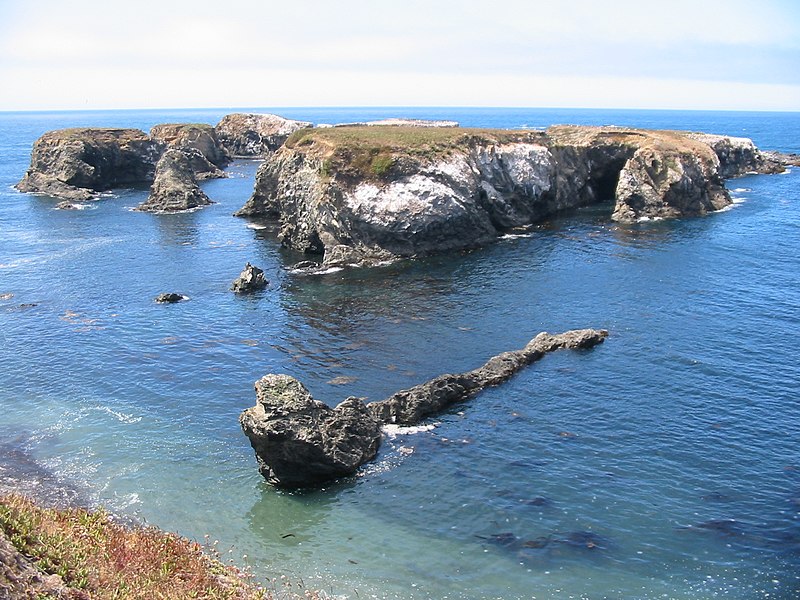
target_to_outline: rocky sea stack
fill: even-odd
[[[382,437],[381,426],[391,424],[412,425],[439,412],[451,404],[468,399],[487,387],[502,383],[526,366],[541,358],[547,353],[560,349],[589,349],[603,342],[608,335],[606,330],[582,329],[555,335],[540,333],[521,350],[506,352],[492,358],[480,368],[460,374],[446,374],[412,388],[398,392],[385,400],[368,404],[355,397],[348,398],[334,408],[314,399],[301,383],[288,375],[270,374],[255,382],[256,405],[242,412],[239,423],[255,452],[261,474],[273,485],[290,488],[312,486],[354,473],[358,467],[376,457]]]
[[[46,194],[60,199],[72,201],[84,201],[94,198],[98,192],[114,188],[152,182],[156,164],[164,149],[164,144],[152,139],[138,129],[86,128],[75,128],[48,132],[37,140],[32,151],[30,167],[23,178],[16,186],[20,191]]]
[[[225,116],[217,125],[215,130],[220,141],[231,156],[248,158],[261,157],[277,150],[291,134],[300,129],[312,127],[312,123],[292,120],[271,114],[236,113]]]
[[[544,132],[397,126],[360,126],[298,130],[280,150],[268,156],[257,174],[254,194],[237,215],[279,219],[283,244],[303,252],[323,255],[323,265],[367,264],[395,257],[405,257],[484,245],[510,229],[531,224],[560,211],[607,201],[611,218],[619,222],[702,215],[722,208],[732,202],[722,179],[752,171],[771,172],[783,168],[764,157],[750,141],[720,136],[705,137],[678,132],[641,130],[613,127],[555,126]]]
[[[139,211],[154,212],[174,212],[188,210],[213,203],[200,188],[195,177],[191,162],[183,150],[171,149],[166,151],[158,162],[154,181],[148,199],[135,209]]]

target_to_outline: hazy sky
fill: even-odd
[[[796,0],[607,0],[383,1],[379,0],[193,1],[147,0],[0,0],[0,110],[64,108],[124,108],[290,106],[503,106],[800,110],[800,3]]]

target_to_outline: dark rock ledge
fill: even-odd
[[[376,457],[382,438],[381,426],[388,424],[411,425],[439,412],[451,404],[468,399],[487,387],[500,384],[526,366],[540,359],[547,353],[560,349],[588,349],[602,343],[609,333],[605,330],[582,329],[558,334],[540,333],[522,349],[499,354],[477,369],[463,373],[442,375],[420,385],[399,392],[382,401],[366,404],[359,398],[351,396],[334,408],[314,399],[302,383],[288,375],[268,374],[255,383],[256,405],[242,412],[240,423],[255,452],[261,474],[273,485],[294,488],[318,485],[334,479],[352,474],[362,465]]]

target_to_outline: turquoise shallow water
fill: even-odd
[[[231,217],[249,195],[257,162],[235,162],[229,179],[203,184],[216,205],[180,216],[131,213],[147,190],[120,190],[83,211],[56,211],[51,199],[20,194],[10,188],[26,169],[31,144],[44,130],[75,125],[148,126],[167,121],[217,121],[225,111],[0,114],[0,294],[14,293],[0,302],[0,428],[4,485],[38,478],[67,488],[119,512],[195,538],[216,540],[223,553],[266,579],[285,573],[330,593],[361,598],[788,598],[800,596],[800,479],[797,333],[800,322],[800,172],[730,180],[736,206],[705,218],[622,226],[609,222],[610,207],[601,206],[565,215],[481,250],[319,276],[295,275],[285,268],[298,258],[278,247],[272,226]],[[266,372],[285,372],[302,379],[316,396],[332,404],[351,394],[377,399],[441,373],[474,368],[497,352],[521,347],[538,332],[588,326],[608,328],[612,336],[593,352],[552,354],[513,379],[432,421],[434,429],[388,439],[377,461],[351,480],[314,493],[281,493],[263,483],[236,416],[255,401],[251,384]],[[763,148],[798,152],[800,114],[780,114],[430,109],[290,109],[280,113],[320,123],[402,115],[458,119],[468,125],[537,127],[557,122],[612,123],[750,135]],[[237,298],[227,288],[247,260],[264,268],[271,286],[254,297]],[[153,296],[173,290],[191,297],[179,305],[155,305]]]

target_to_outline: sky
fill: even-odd
[[[0,0],[0,110],[353,106],[482,106],[800,111],[800,3],[796,0],[603,0],[481,0],[320,0],[235,0],[174,0]]]

